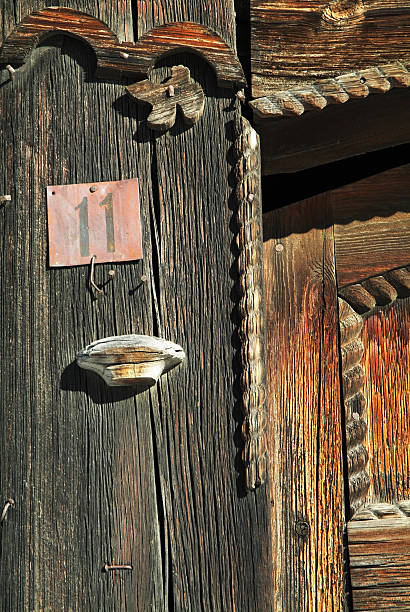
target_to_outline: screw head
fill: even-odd
[[[309,535],[310,531],[310,526],[308,522],[303,520],[300,520],[295,523],[295,530],[298,535],[302,537],[306,537]]]
[[[89,190],[90,190],[91,193],[93,193],[97,191],[97,187],[96,185],[92,185]]]

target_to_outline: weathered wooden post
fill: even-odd
[[[3,65],[1,93],[1,191],[9,197],[0,211],[2,269],[0,343],[2,354],[0,493],[6,504],[1,519],[0,608],[6,610],[271,610],[268,493],[262,483],[265,469],[263,386],[260,319],[250,341],[244,329],[236,336],[240,320],[259,312],[252,306],[250,288],[261,283],[261,259],[253,255],[261,240],[244,229],[238,249],[233,242],[244,221],[259,231],[260,198],[258,181],[251,180],[256,210],[248,220],[244,205],[253,201],[246,183],[238,197],[233,195],[240,178],[232,175],[242,153],[232,156],[233,142],[241,136],[240,105],[235,95],[245,82],[235,51],[234,2],[209,4],[161,2],[70,2],[70,7],[33,11],[39,4],[2,2]],[[102,265],[92,251],[94,215],[90,207],[93,184],[139,179],[142,260],[119,262],[108,256]],[[47,186],[90,184],[87,208],[75,200],[82,260],[54,268],[48,250]],[[134,386],[109,388],[99,376],[81,369],[75,363],[77,353],[89,344],[108,337],[128,337],[85,349],[78,360],[104,373],[105,380],[132,382],[142,341],[128,335],[158,336],[174,345],[158,347],[144,341],[144,359],[162,359],[167,371],[170,352],[182,348],[187,355],[183,363],[144,391]],[[117,233],[116,201],[114,197],[98,213],[110,256]],[[240,403],[246,402],[247,464],[256,466],[246,492]],[[236,318],[233,288],[238,282],[242,289],[242,319]],[[152,81],[152,96],[145,97],[140,79]],[[132,98],[151,101],[153,109],[147,124],[148,108]],[[74,239],[60,231],[59,242],[69,245]],[[236,258],[242,253],[242,260],[239,281]],[[72,206],[69,195],[60,206]]]

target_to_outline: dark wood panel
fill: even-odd
[[[306,113],[300,116],[278,117],[262,116],[254,112],[255,126],[260,135],[262,152],[262,171],[265,175],[279,173],[294,172],[310,168],[410,141],[410,92],[406,90],[395,90],[383,95],[371,95],[363,100],[350,100],[345,103]]]
[[[137,285],[143,270],[151,280],[152,266],[149,208],[151,193],[148,144],[137,145],[132,136],[137,128],[136,116],[122,96],[122,88],[107,84],[87,82],[85,75],[91,60],[85,49],[74,42],[61,40],[62,47],[44,47],[34,52],[33,61],[0,90],[2,114],[2,189],[13,197],[9,205],[1,210],[2,264],[4,279],[1,294],[1,346],[8,359],[2,359],[1,499],[12,497],[16,503],[2,528],[1,607],[8,610],[37,609],[135,609],[139,602],[151,602],[160,610],[164,604],[164,588],[149,394],[109,392],[101,381],[81,373],[73,363],[77,351],[96,338],[130,332],[153,333],[154,327],[149,284],[130,295],[129,291]],[[106,279],[110,267],[116,271],[115,280],[107,287],[105,296],[95,300],[88,289],[88,268],[49,269],[47,263],[46,185],[130,178],[140,175],[144,234],[144,262],[97,266],[97,283]],[[103,564],[111,561],[130,563],[134,570],[113,576],[102,572]]]
[[[333,239],[328,207],[322,207],[320,200],[312,199],[304,205],[292,205],[264,216],[264,255],[266,294],[266,307],[270,474],[273,485],[271,504],[272,536],[274,574],[274,608],[278,610],[341,610],[343,597],[342,542],[344,520],[340,396],[338,371],[336,290],[333,253]]]
[[[121,610],[125,609],[270,610],[272,576],[267,487],[245,495],[239,410],[235,390],[236,341],[232,294],[236,256],[231,247],[230,227],[233,218],[230,177],[231,122],[236,116],[240,104],[222,96],[211,70],[199,59],[181,55],[168,61],[152,75],[155,81],[168,74],[171,63],[185,63],[207,93],[203,119],[189,132],[179,121],[168,134],[155,138],[145,127],[146,110],[132,105],[117,86],[87,81],[88,57],[77,42],[63,42],[63,54],[55,47],[41,47],[15,79],[1,90],[2,131],[8,147],[2,147],[3,189],[12,195],[12,203],[1,211],[5,242],[2,247],[5,289],[2,295],[1,343],[9,358],[1,362],[3,379],[8,381],[3,394],[1,496],[17,500],[2,528],[1,604],[6,610],[43,609]],[[94,301],[87,289],[87,269],[47,270],[44,185],[141,176],[145,258],[143,263],[97,267],[97,283],[105,278],[111,266],[117,271],[114,281],[107,287],[107,297]],[[187,363],[165,376],[156,388],[137,396],[107,391],[101,382],[69,365],[77,350],[96,338],[128,332],[157,334],[180,343],[187,352]],[[219,31],[228,42],[234,43],[233,2],[155,2],[137,3],[138,35],[156,25],[170,21],[189,20],[201,22]],[[122,2],[98,6],[80,1],[75,7],[96,15],[122,37],[124,9]],[[41,6],[28,2],[3,7],[3,27],[5,34],[25,14]],[[102,574],[104,562],[132,562],[133,572]],[[149,281],[134,292],[143,271]]]
[[[398,518],[351,521],[348,525],[349,553],[354,610],[408,610],[410,605],[410,582],[409,578],[410,570],[410,520],[406,518]]]
[[[381,60],[387,61],[407,56],[410,50],[410,5],[408,1],[394,0],[313,0],[296,2],[289,0],[278,2],[271,0],[251,0],[252,89],[252,97],[260,97],[281,89],[288,89],[319,78],[331,77],[340,72],[377,65]]]

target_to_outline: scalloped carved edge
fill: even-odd
[[[97,60],[97,76],[133,76],[139,78],[146,78],[156,62],[163,56],[177,52],[186,51],[199,55],[209,63],[214,70],[220,87],[242,88],[246,83],[242,67],[235,53],[219,35],[204,25],[192,22],[178,22],[165,24],[154,28],[145,34],[135,43],[126,42],[120,43],[117,37],[107,25],[95,17],[80,11],[66,7],[48,7],[27,15],[6,39],[3,45],[0,56],[0,64],[24,64],[31,51],[43,40],[57,33],[69,34],[88,44],[94,50]]]
[[[232,154],[235,161],[233,175],[235,180],[234,197],[236,205],[236,242],[238,250],[237,262],[239,298],[237,309],[239,317],[238,335],[241,343],[240,356],[241,365],[240,382],[243,415],[242,434],[244,441],[243,460],[246,470],[246,485],[248,490],[252,490],[266,481],[267,465],[267,425],[265,341],[264,285],[260,163],[260,147],[259,138],[256,132],[245,118],[239,116],[234,123],[234,134],[235,140],[232,147]]]
[[[343,396],[346,418],[346,434],[350,503],[351,509],[355,517],[359,516],[358,511],[363,507],[370,482],[369,476],[366,471],[366,466],[368,459],[368,453],[364,445],[367,429],[367,425],[364,418],[366,411],[366,401],[362,391],[365,373],[361,365],[364,349],[361,339],[361,332],[363,325],[363,316],[371,314],[378,307],[384,307],[393,304],[397,298],[410,297],[410,267],[404,267],[370,278],[358,283],[339,289],[339,312],[340,346],[342,364]],[[374,506],[382,507],[383,503]]]
[[[281,91],[269,96],[258,98],[249,103],[253,110],[255,116],[259,119],[282,119],[292,117],[296,117],[313,110],[320,111],[333,104],[344,104],[350,100],[367,98],[371,94],[383,94],[395,88],[408,88],[410,84],[410,60],[399,60],[366,69],[344,73],[334,78],[324,79],[304,87]]]

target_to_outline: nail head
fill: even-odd
[[[284,248],[283,244],[280,243],[275,246],[275,250],[278,252],[283,252]]]
[[[310,531],[310,526],[308,522],[306,521],[300,520],[302,521],[297,521],[295,524],[295,530],[298,535],[302,537],[305,537],[309,535]]]
[[[98,186],[94,185],[92,186],[91,186],[89,190],[90,190],[91,193],[93,193],[97,191],[97,187]]]
[[[120,52],[120,56],[125,59],[127,59],[129,57],[129,53],[124,52]]]

